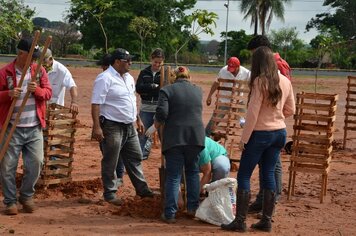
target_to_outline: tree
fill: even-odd
[[[262,35],[265,35],[272,21],[274,15],[278,18],[284,21],[284,3],[289,3],[292,1],[290,0],[261,0],[259,7],[259,21]]]
[[[199,10],[196,10],[190,15],[186,17],[186,20],[188,24],[185,25],[184,30],[187,35],[187,38],[183,39],[184,41],[183,42],[177,38],[173,39],[172,43],[175,47],[175,52],[174,56],[176,66],[178,63],[178,54],[187,44],[191,39],[197,39],[199,34],[204,33],[214,35],[214,33],[211,27],[213,24],[216,28],[216,21],[218,18],[217,14],[212,12],[208,12],[207,10],[203,10],[197,9]]]
[[[244,14],[245,14],[243,19],[245,20],[249,17],[251,17],[251,22],[250,26],[254,25],[254,35],[257,35],[258,33],[258,12],[259,4],[261,0],[242,0],[240,4],[240,11]]]
[[[356,0],[324,0],[323,6],[329,6],[336,11],[327,10],[329,11],[325,13],[318,14],[309,21],[306,26],[306,30],[308,31],[313,28],[316,28],[319,32],[324,27],[330,27],[328,28],[335,27],[340,33],[344,39],[349,39],[353,36],[355,36],[356,28]]]
[[[107,2],[103,0],[84,1],[80,0],[72,0],[72,5],[78,9],[76,10],[83,12],[85,15],[85,13],[89,13],[97,22],[100,26],[100,28],[103,34],[105,43],[105,52],[108,53],[108,40],[106,32],[103,23],[103,19],[104,15],[107,11],[113,7],[113,1]]]
[[[250,55],[249,53],[246,53],[245,48],[246,49],[248,42],[252,39],[253,35],[247,35],[245,31],[243,30],[239,30],[241,31],[229,31],[227,35],[228,44],[229,46],[227,54],[228,57],[234,56],[238,57],[241,62],[241,63],[245,63],[249,59]],[[223,40],[220,44],[219,50],[219,54],[222,55],[224,54],[224,43]],[[221,32],[221,38],[225,38],[225,32]]]
[[[261,34],[264,36],[271,23],[274,15],[278,18],[284,21],[284,4],[292,2],[289,0],[241,0],[240,9],[245,15],[244,20],[251,16],[251,27],[254,23],[255,26],[255,30],[254,34],[257,35],[257,23],[258,21],[261,29]]]
[[[317,86],[318,72],[323,62],[323,59],[326,54],[332,54],[335,49],[335,44],[340,41],[340,35],[338,31],[335,27],[329,28],[324,27],[320,30],[321,34],[317,35],[314,39],[311,40],[310,44],[316,51],[318,59],[318,63],[317,67],[315,71],[315,93]]]
[[[33,28],[33,25],[30,19],[35,13],[35,11],[27,6],[25,6],[23,0],[0,0],[0,51],[6,51],[10,53],[12,44],[21,38],[21,32],[25,31],[32,32]],[[5,47],[8,46],[8,48]]]
[[[158,25],[156,22],[149,19],[145,17],[135,17],[131,22],[129,25],[129,30],[133,31],[134,32],[139,36],[141,44],[140,51],[140,69],[141,67],[143,56],[143,50],[144,40],[149,37],[154,37],[156,36],[155,31]]]
[[[283,57],[286,61],[287,59],[287,51],[290,49],[292,49],[293,43],[297,38],[298,34],[298,33],[295,26],[291,28],[282,28],[277,31],[276,30],[272,30],[269,38],[270,39],[272,44],[274,45],[278,45],[278,48],[282,50],[284,53]]]
[[[145,46],[144,50],[150,51],[154,48],[159,47],[164,48],[167,60],[171,54],[175,51],[171,44],[172,38],[179,37],[183,37],[181,30],[183,26],[187,23],[184,19],[186,10],[193,8],[197,0],[134,0],[121,0],[119,1],[113,1],[112,7],[106,10],[102,17],[102,25],[105,30],[107,36],[109,48],[116,47],[121,47],[126,49],[133,54],[139,54],[140,46],[140,40],[134,32],[128,30],[129,23],[137,16],[147,18],[159,23],[155,31],[156,37],[145,40]],[[103,48],[104,35],[97,32],[101,31],[100,26],[93,16],[88,12],[83,10],[82,4],[94,5],[99,1],[103,2],[105,0],[76,0],[72,2],[69,15],[69,21],[79,24],[79,29],[83,35],[82,41],[84,49]]]

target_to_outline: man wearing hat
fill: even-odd
[[[209,107],[211,103],[211,98],[217,89],[219,85],[218,78],[224,79],[245,80],[249,80],[250,76],[250,71],[244,67],[240,65],[240,60],[236,57],[232,57],[228,59],[227,65],[222,68],[219,72],[218,76],[215,82],[213,83],[207,98],[206,103]],[[210,136],[212,132],[212,127],[213,123],[212,118],[211,118],[207,125],[205,130],[206,136]],[[222,91],[221,94],[225,94],[228,95],[232,92],[226,91]],[[222,97],[221,101],[228,104],[229,100],[227,99],[223,99]],[[240,119],[240,125],[244,125],[241,122],[244,122]],[[223,109],[225,108],[220,108]]]
[[[142,122],[138,119],[136,103],[135,84],[133,77],[128,73],[131,65],[131,57],[128,51],[119,47],[111,55],[111,66],[96,77],[94,84],[91,102],[92,106],[93,131],[92,136],[100,143],[100,147],[103,155],[101,170],[104,192],[104,199],[108,202],[117,206],[122,204],[122,200],[116,197],[116,194],[118,185],[117,176],[115,171],[118,164],[119,158],[122,158],[127,172],[137,194],[141,197],[153,197],[153,192],[149,189],[143,174],[141,161],[142,159],[142,153],[136,128],[134,124],[136,121],[139,132],[144,133]]]
[[[14,110],[8,128],[7,126],[6,136],[8,135],[20,107],[27,91],[31,92],[20,118],[6,152],[0,165],[2,188],[4,199],[3,201],[6,206],[5,214],[10,215],[14,215],[18,214],[17,199],[22,205],[24,212],[31,213],[36,209],[32,198],[35,192],[34,187],[37,181],[41,171],[44,156],[43,149],[43,139],[42,130],[46,125],[45,121],[46,103],[51,97],[52,91],[45,69],[41,68],[39,75],[37,75],[35,82],[31,82],[31,77],[33,77],[37,66],[37,64],[32,63],[26,72],[22,86],[18,87],[32,43],[32,39],[21,39],[17,47],[18,50],[16,59],[12,62],[4,67],[0,71],[0,130],[4,124],[14,98],[17,98]],[[23,164],[23,177],[18,200],[17,198],[16,179],[16,171],[20,154],[22,152]]]
[[[69,89],[71,97],[71,102],[70,107],[73,111],[78,112],[78,101],[77,97],[78,97],[77,87],[73,78],[70,72],[64,65],[57,61],[53,59],[52,53],[50,49],[47,49],[44,60],[44,66],[47,72],[50,83],[52,87],[53,93],[50,103],[55,103],[59,105],[64,106],[64,102],[65,94],[66,89]]]

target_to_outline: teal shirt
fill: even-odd
[[[221,145],[210,138],[209,137],[205,137],[205,148],[200,152],[198,156],[199,158],[199,166],[205,165],[206,164],[212,161],[217,157],[221,155],[223,155],[227,156],[227,152],[225,148]]]

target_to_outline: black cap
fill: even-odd
[[[111,54],[112,58],[112,61],[117,60],[115,59],[122,60],[131,60],[132,58],[132,57],[128,51],[124,49],[120,48],[116,48],[118,49],[115,49],[113,53]]]
[[[25,51],[29,52],[31,48],[33,40],[30,38],[22,38],[18,44],[17,47],[17,49],[24,51]]]

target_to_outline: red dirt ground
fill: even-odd
[[[100,69],[96,68],[79,68],[69,67],[79,88],[80,106],[80,112],[78,117],[80,121],[76,135],[75,151],[72,175],[74,182],[65,184],[50,186],[47,190],[38,186],[35,201],[39,208],[34,214],[28,214],[21,212],[16,216],[10,216],[0,215],[0,235],[119,235],[123,234],[158,235],[213,235],[217,234],[230,235],[236,234],[222,231],[217,227],[197,220],[193,220],[182,214],[178,214],[178,222],[173,225],[168,225],[159,221],[160,207],[160,196],[150,199],[141,199],[137,197],[127,175],[124,176],[124,186],[119,189],[118,195],[124,199],[124,205],[118,208],[110,205],[102,200],[102,189],[100,175],[100,166],[101,156],[98,145],[95,141],[90,141],[91,129],[90,101],[93,82]],[[335,139],[335,148],[328,185],[327,195],[323,204],[319,204],[320,176],[314,175],[297,175],[296,188],[296,195],[288,201],[286,196],[288,180],[289,155],[282,154],[282,159],[284,172],[283,179],[283,196],[277,207],[277,213],[274,219],[273,230],[273,235],[355,235],[356,197],[355,185],[356,177],[356,156],[354,152],[356,136],[348,141],[348,146],[347,150],[341,150],[343,133],[346,89],[346,78],[324,77],[318,80],[318,93],[335,93],[339,94]],[[158,169],[160,165],[160,149],[153,149],[152,153],[148,160],[143,162],[144,173],[150,187],[154,190],[159,190],[159,180]],[[206,107],[205,102],[210,86],[215,78],[216,74],[200,73],[192,73],[193,81],[204,89],[204,123],[208,121],[212,112],[212,106]],[[293,80],[294,92],[304,91],[309,92],[314,92],[314,78],[297,78]],[[252,179],[252,193],[256,194],[258,183],[256,170]],[[291,118],[287,120],[289,140],[291,136],[293,121]],[[256,222],[255,216],[248,216],[247,225]],[[249,231],[248,235],[262,235],[262,233]],[[134,70],[132,74],[135,78],[139,72]],[[231,177],[236,177],[236,172],[231,172]],[[2,213],[5,207],[1,205],[0,210]]]

